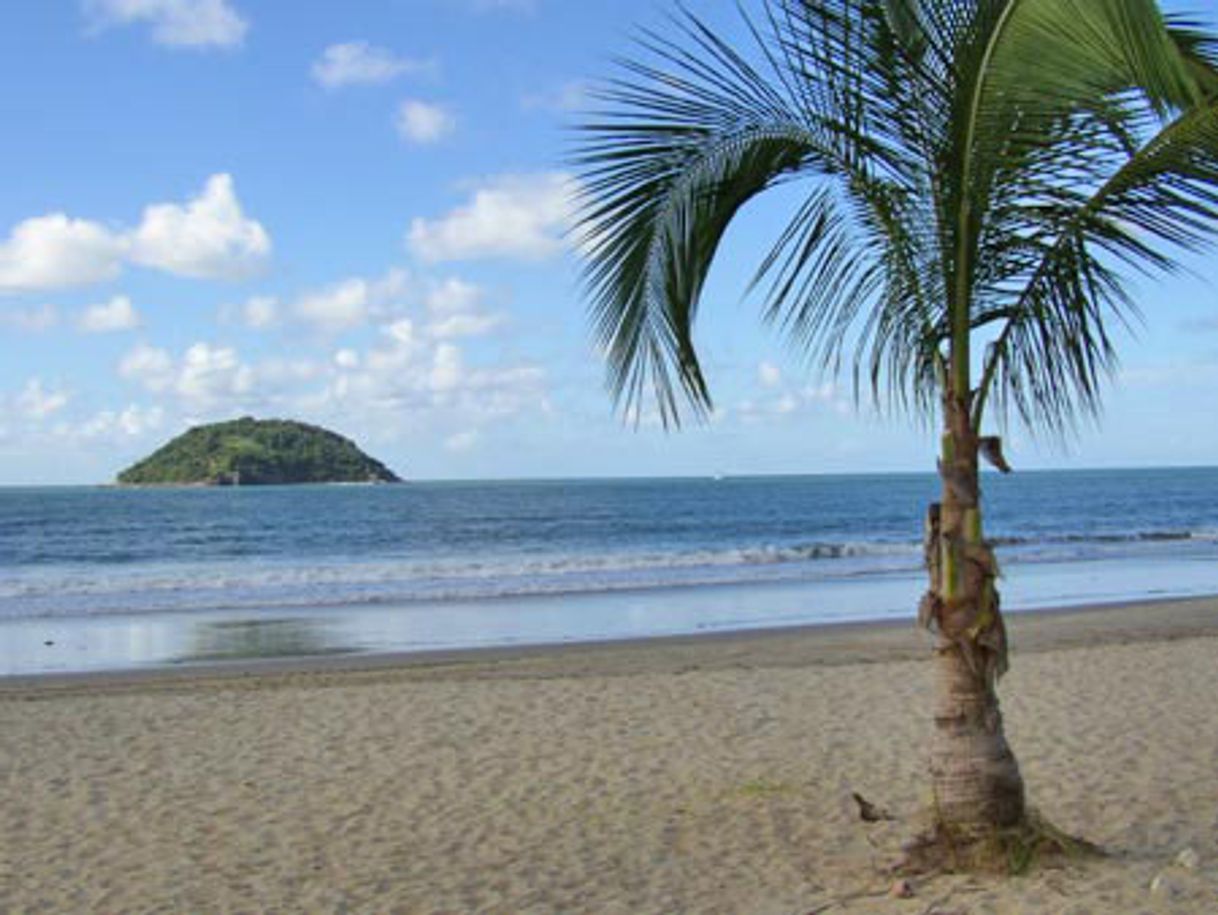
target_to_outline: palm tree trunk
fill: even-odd
[[[945,399],[945,426],[939,470],[942,482],[942,503],[930,507],[926,544],[930,587],[919,614],[922,622],[936,631],[934,728],[930,764],[938,825],[965,839],[1020,823],[1025,816],[1024,790],[1019,768],[1004,736],[995,683],[1006,667],[1006,641],[994,579],[997,571],[992,552],[983,540],[978,471],[978,439],[970,421],[967,398],[950,395]]]

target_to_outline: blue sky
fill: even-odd
[[[0,146],[5,180],[0,202],[0,483],[99,483],[189,424],[244,415],[293,417],[334,427],[411,478],[838,472],[932,469],[935,435],[914,421],[855,410],[843,380],[811,376],[742,295],[757,253],[784,211],[783,200],[753,206],[733,229],[709,282],[699,337],[719,410],[712,422],[665,434],[647,421],[629,429],[611,409],[580,297],[575,256],[562,241],[567,218],[569,130],[590,81],[611,71],[610,58],[629,49],[634,25],[663,25],[666,5],[652,0],[348,0],[342,4],[252,0],[24,0],[7,6],[0,41]],[[1187,273],[1134,287],[1148,321],[1135,337],[1121,336],[1122,372],[1108,388],[1103,423],[1063,446],[1011,429],[1007,455],[1022,467],[1218,464],[1218,264],[1212,254],[1186,260]],[[731,3],[694,3],[692,8],[738,32]],[[1211,2],[1198,6],[1212,25],[1218,17]]]

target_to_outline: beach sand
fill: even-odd
[[[914,880],[914,899],[892,899],[884,869],[927,805],[930,667],[926,639],[906,625],[847,626],[594,646],[249,666],[153,674],[0,680],[0,912],[806,913],[1218,913],[1218,599],[1073,612],[1012,615],[1013,668],[1001,685],[1008,735],[1020,760],[1032,802],[1059,827],[1101,844],[1109,855],[1018,878],[944,876]],[[873,825],[858,820],[853,790],[902,818]],[[1186,847],[1197,853],[1195,868],[1172,864]]]

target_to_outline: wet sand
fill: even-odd
[[[886,866],[925,808],[930,670],[927,639],[905,624],[851,625],[609,644],[417,655],[258,662],[155,672],[8,678],[0,687],[0,911],[113,912],[814,912],[1218,912],[1218,598],[1053,613],[1011,614],[1012,670],[1001,686],[1009,738],[1021,762],[1032,802],[1060,827],[1102,844],[1109,856],[1017,879],[946,877],[915,881],[913,900],[888,899]],[[886,807],[902,819],[870,826],[858,820],[852,790]],[[1196,853],[1195,868],[1172,864],[1184,848]]]

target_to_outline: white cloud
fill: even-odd
[[[315,81],[326,88],[333,89],[351,85],[387,83],[402,75],[432,69],[432,63],[398,56],[388,49],[373,45],[366,41],[351,41],[328,46],[312,67],[312,74]]]
[[[432,286],[426,294],[425,303],[430,312],[440,315],[448,315],[470,311],[481,301],[483,294],[479,286],[454,277],[450,277]]]
[[[121,360],[118,369],[119,375],[125,379],[137,381],[153,392],[159,392],[169,387],[173,381],[174,366],[173,359],[167,351],[141,343],[128,352]]]
[[[164,409],[158,406],[146,407],[132,404],[120,411],[103,410],[83,422],[74,432],[81,437],[89,439],[117,436],[137,437],[160,427],[164,419]]]
[[[401,346],[410,346],[415,343],[416,339],[413,322],[408,318],[402,318],[388,325],[383,328],[384,333]]]
[[[429,384],[434,391],[449,391],[461,386],[464,374],[464,366],[461,352],[454,344],[442,343],[435,350],[429,378]]]
[[[237,279],[254,272],[271,253],[271,240],[262,225],[244,215],[229,174],[218,174],[210,176],[201,195],[183,205],[163,203],[146,207],[140,225],[133,231],[113,230],[101,224],[56,213],[30,218],[14,226],[7,240],[0,241],[0,294],[98,283],[118,277],[125,260],[186,277],[213,279]]]
[[[477,285],[455,277],[437,280],[424,277],[414,278],[404,270],[394,268],[378,278],[350,277],[320,288],[302,293],[287,309],[291,316],[326,333],[340,333],[353,330],[372,322],[380,322],[382,332],[393,339],[399,348],[392,358],[399,363],[405,354],[399,349],[425,338],[437,340],[484,335],[505,323],[505,315],[480,312],[478,308],[485,292]]]
[[[59,323],[59,312],[55,305],[49,303],[45,303],[40,305],[14,309],[0,312],[0,326],[4,326],[28,333],[40,333],[51,329]]]
[[[134,262],[183,276],[212,279],[239,279],[256,271],[270,254],[272,241],[260,223],[246,217],[236,196],[232,176],[222,173],[210,176],[200,195],[183,205],[169,203],[155,204],[146,208],[140,225],[133,234],[131,258]]]
[[[416,144],[427,144],[436,142],[453,132],[456,126],[456,119],[444,106],[412,99],[401,102],[395,118],[395,125],[400,137],[405,141]]]
[[[495,257],[538,260],[555,255],[563,249],[562,234],[571,221],[574,186],[572,177],[563,173],[539,173],[500,176],[475,189],[469,202],[436,220],[413,219],[407,234],[407,246],[418,256],[430,262]]]
[[[550,413],[545,373],[538,365],[504,363],[494,347],[467,345],[466,338],[496,328],[506,317],[482,312],[483,289],[455,276],[432,278],[394,269],[378,276],[354,276],[267,307],[279,321],[300,321],[330,329],[367,328],[331,347],[324,338],[305,345],[320,350],[282,358],[245,358],[237,348],[222,341],[196,342],[186,349],[168,350],[144,342],[129,349],[116,366],[119,375],[142,391],[148,391],[175,424],[187,415],[203,421],[237,414],[274,411],[329,425],[341,420],[346,428],[361,429],[373,437],[425,435],[442,445],[444,436],[458,431],[484,435],[486,427],[526,413],[542,415]],[[116,408],[92,418],[100,434],[119,428],[120,411]],[[248,302],[222,310],[235,322]]]
[[[363,278],[350,278],[325,288],[304,295],[295,303],[294,310],[298,317],[325,330],[336,331],[357,327],[367,319],[369,302],[369,283]]]
[[[780,369],[773,364],[767,361],[763,361],[758,366],[757,373],[758,379],[763,386],[768,387],[774,387],[781,383],[782,375]]]
[[[95,27],[146,23],[150,25],[154,42],[165,46],[197,48],[216,47],[233,47],[241,44],[250,24],[225,0],[85,0],[84,5]]]
[[[35,377],[28,380],[21,392],[16,398],[16,404],[21,413],[32,419],[41,420],[62,409],[68,402],[70,398],[66,392],[45,390],[42,379]]]
[[[201,341],[191,344],[177,359],[164,350],[141,344],[128,353],[120,363],[118,374],[155,394],[170,395],[177,399],[180,413],[198,418],[229,415],[239,411],[249,412],[265,408],[285,408],[291,413],[300,401],[302,387],[332,374],[334,369],[323,363],[306,358],[270,358],[255,364],[244,362],[234,347]]]
[[[481,434],[476,430],[468,430],[451,435],[444,440],[444,446],[448,451],[455,452],[460,452],[467,451],[474,447],[479,440]]]
[[[478,286],[455,277],[451,277],[432,283],[424,296],[424,302],[431,319],[425,329],[427,334],[435,339],[444,339],[483,335],[504,323],[504,316],[496,314],[485,314],[477,312],[477,307],[483,299],[483,290]]]
[[[257,330],[272,327],[279,318],[279,300],[272,296],[252,296],[241,305],[241,318],[245,323],[246,327]]]
[[[116,295],[107,302],[90,305],[78,316],[77,327],[82,331],[88,333],[104,333],[128,330],[138,327],[141,322],[139,314],[128,297],[123,295]]]
[[[111,279],[118,275],[129,244],[124,237],[95,222],[70,218],[61,212],[27,219],[15,226],[8,239],[0,243],[0,292],[17,292],[89,284]]]
[[[216,347],[201,341],[189,347],[185,352],[175,385],[176,392],[183,398],[201,405],[237,399],[252,392],[254,378],[252,369],[239,361],[235,348],[227,347]]]
[[[502,324],[505,320],[501,315],[481,314],[455,314],[433,322],[428,325],[427,331],[433,338],[444,339],[484,335]]]
[[[495,418],[513,415],[529,409],[549,414],[553,408],[545,392],[546,373],[541,367],[530,365],[520,365],[500,368],[488,368],[471,371],[467,379],[461,405],[466,411],[484,418]]]
[[[394,307],[415,294],[415,286],[408,272],[400,268],[391,268],[381,277],[371,282],[370,289],[370,299],[375,306],[382,307]]]
[[[417,294],[409,276],[404,270],[394,268],[379,278],[350,277],[325,287],[304,293],[291,305],[291,311],[297,318],[313,325],[326,332],[339,332],[359,327],[372,318],[386,315],[402,309]]]
[[[543,369],[530,365],[471,365],[457,342],[439,339],[424,326],[421,331],[411,319],[402,317],[381,326],[380,342],[362,353],[346,348],[333,356],[329,383],[308,401],[310,409],[337,416],[359,417],[373,429],[425,428],[432,425],[449,426],[456,420],[471,429],[527,411],[550,412]]]
[[[819,385],[808,385],[798,393],[803,402],[811,404],[820,404],[828,407],[840,415],[846,416],[853,414],[853,406],[851,400],[842,394],[833,382],[825,382]]]
[[[850,401],[840,395],[835,385],[831,382],[794,389],[781,387],[781,373],[771,364],[764,362],[759,365],[758,374],[760,382],[772,391],[762,400],[746,400],[736,405],[735,412],[744,422],[753,422],[787,416],[803,411],[828,409],[840,415],[849,415],[852,411]]]

